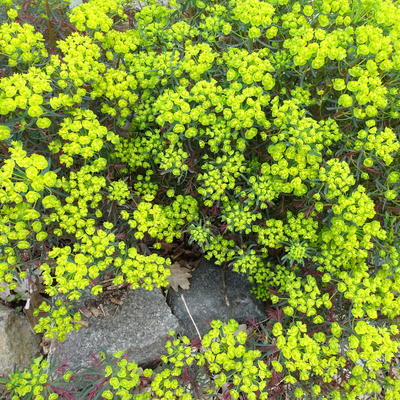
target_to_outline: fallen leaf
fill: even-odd
[[[190,271],[177,262],[176,262],[169,266],[170,272],[171,272],[169,277],[167,278],[169,282],[171,287],[176,291],[178,291],[179,287],[185,290],[189,289],[190,285],[189,279],[191,275]]]
[[[101,309],[100,311],[97,307],[90,307],[89,309],[92,315],[96,318],[100,316],[101,315],[102,315]]]
[[[89,308],[85,307],[81,307],[78,309],[83,316],[87,318],[91,318],[93,316]]]
[[[51,339],[50,339],[43,337],[42,338],[40,344],[41,347],[44,354],[47,355],[49,354],[51,345]]]
[[[80,320],[79,322],[81,326],[85,328],[89,328],[90,327],[90,323],[88,321],[84,320]]]
[[[119,306],[123,305],[123,301],[119,299],[112,297],[111,299],[110,297],[110,302],[114,304],[121,305]]]

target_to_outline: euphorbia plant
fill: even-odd
[[[400,145],[399,124],[400,12],[398,2],[389,0],[323,0],[311,1],[271,0],[171,1],[167,7],[151,1],[139,11],[123,0],[90,0],[67,13],[71,33],[58,41],[56,50],[42,34],[22,22],[22,9],[9,4],[8,19],[1,26],[0,59],[3,76],[0,81],[1,150],[0,273],[1,283],[12,290],[36,268],[49,299],[38,310],[49,314],[41,319],[35,330],[62,339],[81,324],[73,303],[87,289],[100,294],[105,273],[117,284],[126,282],[133,288],[167,287],[170,261],[159,250],[177,239],[198,244],[207,258],[245,274],[255,285],[255,293],[283,314],[272,340],[277,350],[267,363],[298,398],[355,399],[364,394],[390,399],[400,396],[393,369],[398,348],[399,286]],[[268,382],[256,396],[274,392],[275,383]]]

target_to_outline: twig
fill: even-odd
[[[190,318],[200,339],[201,341],[202,339],[202,337],[196,324],[190,312],[186,302],[184,298],[183,294],[180,295],[183,303]]]
[[[104,309],[102,304],[99,305],[99,306],[103,314],[103,316],[106,316]]]

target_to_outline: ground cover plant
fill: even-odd
[[[18,371],[2,383],[9,399],[103,398],[166,399],[216,398],[235,399],[295,398],[304,399],[400,399],[399,365],[400,209],[400,3],[393,0],[220,0],[171,0],[168,7],[149,0],[141,10],[124,0],[90,0],[70,11],[65,2],[1,0],[0,43],[0,283],[13,300],[25,279],[40,283],[44,300],[37,309],[35,332],[60,340],[81,326],[81,315],[73,306],[85,289],[99,295],[105,275],[116,284],[128,283],[131,289],[167,287],[171,260],[163,254],[164,247],[179,240],[194,245],[217,264],[244,274],[254,283],[257,296],[271,305],[268,322],[244,332],[234,320],[226,324],[216,321],[198,346],[183,338],[171,338],[160,371],[143,370],[121,353],[101,359],[98,371],[74,376],[74,371],[50,373],[46,360],[36,360],[31,371]],[[82,379],[87,390],[77,395],[67,384]]]

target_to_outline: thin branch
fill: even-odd
[[[183,303],[190,318],[200,339],[201,341],[202,339],[202,337],[198,328],[190,312],[184,297],[182,293],[181,296],[180,294]]]

